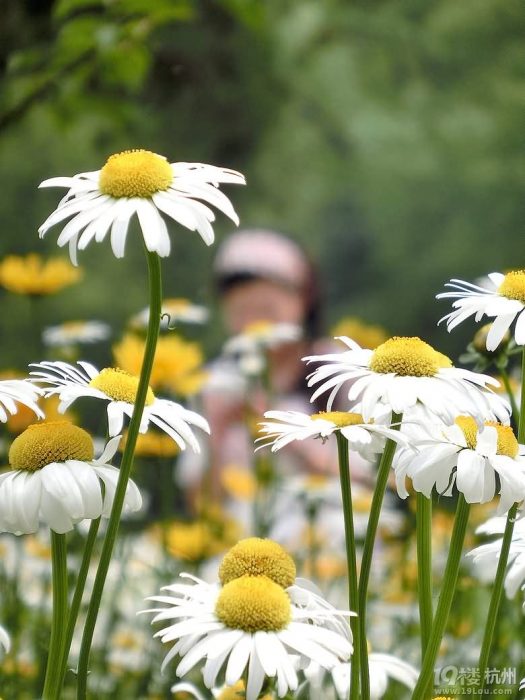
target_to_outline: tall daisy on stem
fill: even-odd
[[[489,274],[489,288],[483,288],[461,280],[452,280],[448,285],[453,291],[439,294],[436,298],[454,298],[453,306],[454,310],[440,320],[446,320],[449,331],[474,314],[476,322],[486,315],[495,319],[487,336],[486,345],[488,350],[495,351],[502,342],[506,333],[514,322],[514,339],[517,345],[522,347],[521,382],[521,401],[518,422],[518,444],[525,443],[525,313],[525,270],[515,270],[506,274],[496,273]],[[517,502],[509,509],[488,613],[479,661],[481,688],[485,682],[485,670],[488,664],[496,622],[502,596],[505,575],[518,507]]]
[[[328,408],[345,383],[349,385],[347,396],[352,405],[358,404],[363,417],[368,420],[386,409],[392,411],[392,423],[399,426],[404,414],[416,409],[445,420],[450,419],[459,406],[469,415],[478,415],[481,408],[491,416],[508,420],[508,411],[504,403],[486,388],[499,384],[491,378],[454,367],[448,358],[417,337],[393,337],[372,350],[363,349],[350,338],[340,337],[348,349],[342,353],[308,357],[307,361],[321,364],[310,377],[309,386],[317,386],[311,401],[329,390]],[[358,590],[358,615],[361,673],[361,691],[363,700],[370,700],[370,689],[366,627],[366,608],[373,550],[381,508],[397,443],[389,438],[381,457],[364,546]],[[422,650],[427,646],[432,623],[431,558],[430,533],[431,509],[429,499],[419,498],[417,504],[418,591],[419,589]]]
[[[244,177],[235,171],[202,164],[170,163],[164,157],[146,150],[133,150],[111,156],[101,170],[48,180],[40,186],[68,187],[68,191],[55,210],[38,230],[42,237],[53,226],[69,219],[57,240],[60,247],[68,243],[71,260],[76,263],[77,249],[84,249],[93,239],[100,243],[109,232],[114,255],[119,259],[124,256],[127,233],[131,217],[137,216],[144,244],[148,267],[149,293],[149,320],[143,361],[135,397],[111,513],[89,604],[80,651],[77,679],[77,700],[86,698],[89,656],[100,603],[115,542],[145,405],[148,399],[149,384],[161,320],[162,291],[160,258],[169,255],[171,246],[164,215],[191,230],[197,230],[208,246],[214,241],[213,227],[214,213],[208,204],[216,207],[238,224],[238,218],[229,200],[219,189],[219,183],[244,184]]]

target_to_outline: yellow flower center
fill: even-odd
[[[9,452],[9,462],[13,470],[21,470],[36,471],[53,462],[62,462],[69,460],[89,461],[93,459],[94,451],[92,439],[86,431],[66,421],[52,421],[32,424],[12,442]]]
[[[312,414],[311,419],[314,420],[325,420],[333,423],[340,428],[353,425],[363,424],[364,422],[362,415],[357,413],[338,411],[329,411],[325,412],[321,412]]]
[[[223,585],[235,579],[245,576],[265,576],[284,588],[292,585],[295,580],[296,572],[295,564],[291,556],[277,543],[271,540],[252,537],[240,541],[225,555],[219,569],[219,578]]]
[[[252,634],[258,631],[278,631],[283,629],[291,622],[291,607],[289,597],[281,587],[265,576],[242,576],[231,581],[223,587],[217,599],[215,607],[215,613],[220,621],[230,628],[239,629]]]
[[[139,382],[139,378],[120,369],[110,368],[104,368],[96,377],[90,381],[88,385],[103,392],[112,399],[116,401],[121,401],[132,404],[135,402]],[[155,401],[155,396],[151,388],[148,388],[145,405],[150,405]]]
[[[502,425],[493,421],[487,421],[484,425],[494,427],[497,432],[497,453],[500,455],[507,456],[513,459],[519,454],[519,444],[511,427],[510,426]]]
[[[435,376],[440,369],[453,366],[449,358],[435,350],[428,344],[417,337],[394,337],[377,347],[372,356],[369,366],[372,371],[383,374],[392,373],[402,376],[430,377]]]
[[[496,428],[497,434],[497,454],[509,457],[513,459],[519,454],[519,444],[511,427],[510,426],[502,425],[494,421],[486,421],[483,425]],[[478,427],[474,418],[466,416],[460,416],[455,419],[455,423],[460,427],[466,439],[467,445],[470,449],[475,449],[477,444]]]
[[[517,300],[525,304],[525,270],[518,270],[516,271],[512,271],[506,274],[503,281],[500,285],[497,291],[500,295],[513,300]]]
[[[243,334],[254,337],[264,336],[272,330],[275,324],[270,321],[266,320],[260,320],[249,323],[245,326],[243,330]]]
[[[99,188],[102,193],[115,198],[129,198],[133,197],[148,198],[157,192],[167,190],[173,179],[173,174],[170,164],[164,157],[149,151],[139,149],[126,151],[110,156],[100,172],[99,179]]]
[[[462,431],[469,449],[475,449],[477,444],[477,439],[478,427],[475,419],[469,416],[457,416],[454,422]]]

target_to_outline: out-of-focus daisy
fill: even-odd
[[[74,423],[78,423],[78,418],[72,410],[61,414],[58,410],[59,400],[57,397],[53,396],[48,398],[40,397],[38,401],[38,405],[42,410],[45,415],[44,421],[54,421],[59,420]],[[35,415],[30,408],[22,404],[18,408],[17,413],[9,416],[6,425],[8,431],[12,434],[17,435],[27,428],[27,427],[35,422]]]
[[[351,338],[363,348],[370,349],[375,349],[379,345],[388,340],[389,336],[383,327],[374,324],[370,324],[357,317],[343,317],[331,330],[331,334],[335,337],[345,336]]]
[[[509,598],[513,598],[519,588],[525,589],[525,518],[521,517],[515,523],[510,547],[505,584],[506,593]],[[491,542],[478,546],[466,555],[472,557],[478,573],[482,580],[492,583],[496,572],[502,545],[502,537]],[[503,535],[506,527],[506,517],[491,518],[485,523],[476,529],[476,533],[480,535]]]
[[[257,449],[271,445],[272,452],[276,452],[295,440],[303,440],[307,438],[320,438],[324,441],[331,435],[338,431],[348,440],[352,449],[356,450],[366,458],[373,459],[374,455],[383,452],[385,439],[391,439],[398,443],[407,445],[406,439],[400,432],[389,428],[376,422],[365,421],[360,413],[334,411],[317,413],[309,415],[296,411],[268,411],[263,415],[270,420],[260,423],[260,432],[265,434],[259,441],[264,441]]]
[[[493,352],[501,342],[509,328],[515,320],[514,337],[517,345],[525,345],[525,314],[521,312],[525,309],[525,270],[516,270],[505,274],[494,272],[488,275],[489,283],[483,287],[457,279],[453,279],[445,285],[455,291],[439,293],[436,298],[452,298],[457,300],[453,302],[454,310],[443,317],[440,321],[446,321],[449,332],[472,315],[477,323],[485,316],[495,319],[486,338],[486,349]]]
[[[42,394],[41,390],[30,382],[25,380],[14,379],[0,380],[0,422],[5,423],[10,415],[16,414],[18,410],[17,402],[31,409],[38,418],[44,418],[44,413],[37,403]]]
[[[82,397],[91,397],[108,402],[107,408],[109,436],[112,437],[122,432],[125,416],[131,417],[139,382],[138,378],[119,369],[107,368],[100,371],[88,362],[79,362],[74,366],[64,362],[44,362],[32,365],[37,369],[30,373],[34,381],[45,385],[44,392],[46,396],[58,395],[61,402],[58,410],[64,411],[76,400]],[[190,427],[194,425],[209,433],[208,422],[198,414],[172,401],[157,398],[149,387],[139,432],[146,432],[150,423],[159,428],[171,437],[183,451],[187,442],[196,453],[200,450],[199,444]]]
[[[209,317],[209,311],[205,306],[194,304],[186,298],[167,298],[162,300],[161,315],[161,330],[165,330],[179,324],[201,324],[206,323]],[[132,317],[129,324],[132,328],[143,329],[147,327],[149,320],[149,307]]]
[[[180,449],[176,443],[172,440],[170,436],[162,432],[151,429],[146,433],[138,434],[135,450],[135,455],[142,457],[149,458],[153,457],[158,458],[172,458],[176,456],[180,453]],[[123,452],[125,448],[127,437],[127,431],[125,431],[118,449]]]
[[[40,255],[32,253],[24,257],[18,256],[8,256],[0,264],[0,285],[6,288],[10,292],[23,295],[42,296],[54,294],[60,291],[65,287],[75,283],[81,279],[83,271],[74,267],[65,259],[56,257],[44,260]]]
[[[228,515],[216,511],[203,515],[200,519],[192,522],[173,522],[163,531],[167,550],[173,556],[187,561],[198,562],[223,553],[230,548],[238,540],[242,533],[240,524]]]
[[[42,422],[31,426],[14,440],[9,451],[10,471],[0,474],[0,530],[17,534],[25,534],[37,532],[41,520],[57,533],[69,532],[74,525],[84,519],[94,519],[100,516],[109,517],[119,473],[118,469],[107,463],[115,454],[120,436],[109,441],[101,457],[95,460],[92,438],[85,430],[66,422]],[[130,480],[127,489],[124,507],[128,512],[138,510],[141,505],[141,496],[135,484]]]
[[[221,669],[225,666],[225,680],[227,685],[233,685],[247,674],[246,700],[255,700],[259,697],[265,678],[276,678],[278,696],[282,697],[290,690],[297,690],[298,679],[293,656],[299,656],[304,662],[315,660],[329,671],[342,659],[347,660],[353,651],[349,637],[325,627],[328,620],[341,614],[330,606],[304,607],[295,603],[293,592],[289,592],[267,577],[245,575],[230,581],[223,586],[208,584],[193,578],[193,584],[179,583],[164,588],[169,594],[150,598],[169,607],[150,610],[157,613],[152,622],[175,621],[155,634],[165,643],[175,642],[163,662],[162,669],[178,654],[182,659],[175,671],[179,677],[186,675],[197,663],[204,661],[203,676],[206,687],[213,687]]]
[[[106,340],[111,336],[111,327],[107,324],[100,321],[70,321],[65,323],[45,328],[42,334],[42,338],[45,345],[50,346],[68,346],[72,345],[98,342]]]
[[[8,653],[10,649],[11,645],[10,638],[5,628],[0,625],[0,659],[3,653]]]
[[[417,337],[393,337],[373,350],[363,349],[350,338],[340,337],[348,349],[342,353],[306,357],[305,361],[323,363],[310,376],[308,386],[318,385],[312,396],[312,401],[329,390],[328,409],[332,406],[335,397],[343,385],[349,382],[348,399],[352,405],[359,403],[359,411],[367,422],[379,407],[388,407],[396,413],[402,413],[418,405],[450,423],[458,413],[495,419],[508,423],[510,409],[502,399],[487,389],[499,386],[499,382],[490,377],[454,367],[450,359]]]
[[[207,376],[202,367],[204,359],[201,347],[198,343],[188,341],[174,335],[160,337],[157,343],[154,362],[150,379],[150,384],[154,390],[161,390],[173,392],[177,396],[185,397],[194,394],[200,390]],[[133,375],[138,375],[142,366],[145,347],[145,340],[131,333],[125,336],[113,349],[116,365],[125,371]]]
[[[384,696],[388,688],[389,680],[392,679],[406,686],[411,691],[415,688],[419,675],[419,671],[406,662],[389,654],[372,652],[368,655],[370,676],[370,700],[378,700]],[[332,671],[332,676],[337,693],[341,700],[348,698],[350,686],[350,663],[343,663],[335,667]]]
[[[393,458],[399,496],[405,499],[408,495],[405,484],[405,476],[411,477],[415,490],[430,498],[434,486],[440,495],[451,496],[454,483],[468,503],[485,503],[493,499],[496,493],[500,493],[498,513],[504,513],[516,502],[522,501],[525,497],[525,446],[519,445],[511,427],[488,421],[480,429],[473,417],[459,415],[452,426],[420,426],[420,438],[413,436],[412,443],[419,451],[415,453],[402,450]]]
[[[300,339],[302,335],[302,327],[289,323],[276,323],[264,320],[260,320],[248,324],[241,333],[229,339],[223,347],[223,352],[226,357],[234,357],[241,372],[247,376],[255,376],[262,373],[266,365],[266,353],[270,350],[284,344],[294,342]]]
[[[77,249],[84,250],[94,239],[100,243],[111,229],[110,237],[113,253],[118,258],[123,257],[130,219],[136,214],[147,250],[162,257],[169,256],[171,245],[164,215],[200,235],[208,246],[214,241],[213,223],[215,215],[208,205],[216,207],[238,225],[238,218],[229,199],[219,190],[219,183],[246,184],[243,175],[233,170],[197,163],[170,163],[162,156],[146,150],[130,150],[110,156],[101,170],[81,173],[72,177],[56,177],[41,182],[40,187],[67,187],[68,191],[55,210],[38,229],[41,237],[53,226],[70,219],[59,235],[58,246],[68,244],[72,261],[76,263]]]

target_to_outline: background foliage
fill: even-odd
[[[449,307],[432,299],[450,277],[472,279],[493,270],[522,265],[520,227],[524,215],[522,125],[525,74],[524,13],[520,0],[434,0],[377,0],[372,3],[338,0],[102,0],[0,0],[0,105],[0,156],[2,171],[0,256],[37,250],[56,253],[54,231],[41,243],[35,230],[56,203],[58,190],[38,192],[36,185],[45,178],[100,168],[109,153],[141,146],[164,154],[171,160],[203,161],[236,168],[247,174],[249,187],[231,193],[244,225],[274,226],[299,238],[319,263],[325,294],[327,323],[349,313],[385,324],[392,334],[417,334],[456,356],[469,335],[468,329],[451,337],[434,325]],[[94,246],[80,257],[88,272],[83,283],[39,306],[41,324],[69,320],[72,307],[80,318],[101,318],[117,325],[140,305],[145,282],[139,241],[131,241],[125,264],[116,264],[107,246]],[[165,291],[209,303],[214,295],[209,272],[213,251],[204,250],[199,238],[182,230],[165,265]],[[16,361],[29,333],[27,299],[17,299],[0,318],[3,364]],[[211,327],[208,340],[212,351],[221,331]],[[219,238],[230,230],[220,222]]]

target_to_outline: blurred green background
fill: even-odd
[[[109,154],[137,146],[155,151],[171,160],[201,161],[238,169],[247,175],[248,188],[226,188],[245,226],[270,226],[291,234],[303,242],[320,267],[327,326],[347,314],[385,325],[392,334],[419,335],[456,358],[475,326],[467,324],[450,336],[435,324],[450,306],[433,298],[451,276],[471,280],[490,271],[525,266],[521,231],[524,217],[523,117],[525,104],[525,11],[521,0],[353,0],[103,0],[0,0],[0,158],[2,178],[0,255],[37,251],[55,255],[57,231],[51,230],[41,242],[36,231],[64,191],[36,189],[42,178],[100,169]],[[145,267],[138,239],[130,236],[125,260],[116,261],[107,244],[91,246],[79,259],[86,272],[84,282],[40,303],[38,315],[42,325],[78,318],[98,318],[111,322],[118,333],[126,318],[146,304]],[[206,248],[197,235],[181,229],[173,233],[173,253],[164,263],[165,293],[213,305],[210,266],[214,251]],[[0,354],[3,366],[21,359],[32,332],[27,300],[1,293]],[[221,333],[218,319],[207,332],[210,352],[215,352]],[[231,230],[223,216],[216,227],[219,240]]]

